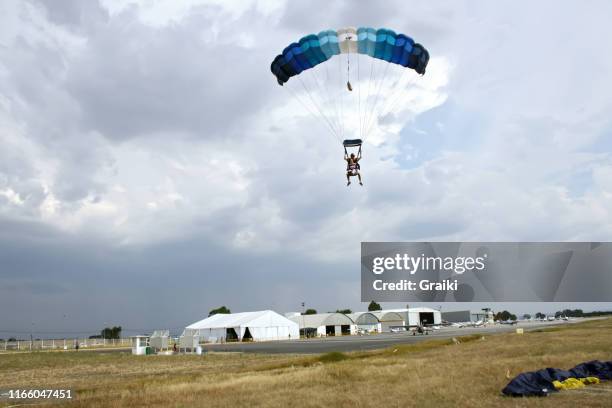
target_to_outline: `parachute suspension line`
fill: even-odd
[[[386,76],[388,68],[390,64],[386,64],[385,67],[382,78],[379,83],[377,89],[376,87],[375,97],[371,112],[369,112],[366,123],[366,132],[370,127],[370,123],[373,119],[375,120],[374,112],[378,104],[380,93],[381,88]],[[368,137],[368,133],[364,133],[364,137]]]
[[[373,74],[374,63],[373,62],[373,58],[370,58],[370,73],[368,83],[367,93],[366,97],[364,101],[365,105],[364,110],[364,117],[360,128],[360,132],[365,138],[365,135],[363,131],[363,127],[365,126],[365,118],[366,118],[369,111],[368,108],[369,99],[370,95],[370,90]]]
[[[299,77],[300,82],[310,101],[313,107],[319,112],[319,116],[328,121],[333,128],[336,135],[338,133],[338,129],[335,125],[331,119],[326,113],[322,107],[324,102],[321,95],[317,92],[316,85],[312,72],[309,72]]]
[[[320,118],[325,119],[319,114],[317,114],[317,112],[312,110],[308,105],[308,104],[303,101],[294,90],[287,86],[288,87],[284,87],[308,112],[314,117],[315,117],[319,116]],[[333,127],[331,127],[329,123],[325,121],[326,125],[330,128],[331,134],[326,131],[324,133],[328,134],[335,140],[333,135],[337,133],[336,132]]]
[[[417,75],[411,75],[409,71],[406,71],[406,75],[402,76],[411,78],[404,84],[398,88],[399,92],[393,92],[393,96],[389,100],[384,106],[384,107],[381,111],[380,116],[385,116],[389,113],[393,112],[399,103],[402,99],[401,97],[406,90],[408,86],[415,82]]]
[[[409,70],[403,69],[400,74],[391,75],[396,78],[391,86],[390,93],[384,98],[382,98],[380,104],[377,103],[373,109],[366,126],[366,133],[370,133],[375,127],[374,125],[378,123],[377,119],[384,116],[386,114],[384,109],[389,105],[389,101],[397,94],[401,94],[404,87],[398,85],[406,75]],[[379,91],[384,87],[384,79],[380,84]],[[398,70],[394,70],[392,66],[392,70],[397,74]],[[387,72],[385,69],[385,77],[387,76]],[[387,64],[387,68],[389,67]]]
[[[360,70],[360,55],[361,54],[357,53],[357,69],[358,67],[357,75],[358,97],[358,106],[359,128],[359,139],[362,139],[361,124],[362,119],[361,114],[361,91]]]
[[[374,66],[374,73],[372,87],[372,91],[370,95],[370,105],[368,109],[365,119],[363,136],[365,137],[369,136],[367,130],[369,122],[374,110],[378,97],[378,93],[379,85],[382,81],[383,76],[381,75],[382,67],[383,62],[379,60],[372,58],[372,62]],[[385,69],[389,65],[385,63]]]
[[[338,70],[340,82],[340,86],[338,90],[339,94],[340,112],[341,119],[342,125],[342,139],[344,139],[344,127],[345,123],[344,118],[344,94],[343,89],[344,83],[343,85],[342,70],[342,58],[338,57]]]
[[[339,110],[337,98],[335,97],[333,87],[330,91],[330,86],[324,86],[329,96],[330,101],[330,105],[333,105],[333,110],[336,118],[336,122],[340,128],[340,119],[341,121]],[[321,64],[325,66],[326,74],[326,84],[331,84],[333,83],[330,77],[330,73],[328,68],[328,64]]]
[[[312,111],[308,105],[304,102],[302,100],[300,97],[298,97],[297,93],[292,90],[289,86],[286,86],[282,88],[284,88],[310,113],[313,117],[317,116],[316,112]],[[327,131],[323,132],[330,135],[329,136],[334,140],[334,144],[336,142],[334,137],[333,134],[335,134],[335,130],[331,127],[329,127],[331,131],[333,133],[328,133]],[[317,119],[317,123],[321,123],[318,121]],[[327,124],[328,127],[329,123],[325,123]]]
[[[302,86],[313,103],[313,104],[318,111],[320,115],[328,124],[336,137],[340,136],[339,135],[338,131],[335,130],[331,122],[327,116],[322,112],[320,108],[317,104],[312,95],[302,80],[299,75],[297,76],[296,76],[302,85]]]
[[[310,71],[312,71],[312,75],[320,91],[321,95],[326,95],[323,99],[322,109],[325,110],[327,106],[331,105],[331,101],[332,99],[329,93],[328,88],[324,86],[320,80],[319,76],[317,72],[317,66]],[[338,115],[337,111],[330,110],[331,117],[335,125],[336,125],[340,128],[339,122]]]

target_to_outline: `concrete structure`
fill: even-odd
[[[376,315],[371,312],[358,312],[346,315],[356,324],[358,330],[369,332],[381,332],[381,325],[380,321]]]
[[[406,322],[405,317],[401,315],[403,314],[392,311],[388,311],[384,310],[382,311],[375,311],[370,313],[374,314],[379,320],[379,332],[390,332],[392,328],[398,328],[406,326]]]
[[[300,329],[300,333],[310,337],[337,336],[355,334],[357,333],[357,326],[353,320],[347,315],[339,313],[322,313],[324,314],[300,315],[290,317],[290,320],[298,324]]]
[[[187,326],[184,333],[185,337],[194,336],[198,336],[200,340],[207,342],[250,341],[284,340],[295,339],[299,339],[299,329],[298,324],[275,312],[270,310],[250,312],[228,314],[217,314]]]

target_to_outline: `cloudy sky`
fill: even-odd
[[[54,2],[9,0],[0,2],[0,325],[0,339],[10,333],[94,332],[104,325],[119,324],[134,331],[182,327],[205,316],[211,308],[224,304],[236,312],[269,308],[282,312],[299,310],[301,301],[321,311],[348,307],[360,311],[359,252],[361,241],[425,240],[520,241],[610,241],[612,236],[612,55],[609,51],[611,5],[606,2],[448,2],[284,1],[94,1],[66,0]],[[384,26],[409,34],[427,46],[432,56],[428,72],[416,89],[420,96],[364,149],[365,187],[345,185],[340,149],[316,117],[292,108],[291,96],[276,84],[268,66],[283,47],[307,33],[349,25]],[[516,313],[557,310],[562,304],[504,304]],[[573,304],[586,309],[611,309],[612,304]]]

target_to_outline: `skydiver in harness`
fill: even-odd
[[[361,153],[361,140],[357,139],[358,140],[344,140],[344,146],[345,152],[344,159],[347,163],[347,171],[346,175],[347,179],[347,186],[351,185],[350,177],[357,176],[359,180],[359,184],[363,186],[363,185],[360,173],[360,166],[359,162],[362,158]],[[356,156],[353,152],[349,156],[346,147],[352,147],[359,146],[359,150]]]

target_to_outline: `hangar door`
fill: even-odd
[[[419,319],[420,325],[424,326],[426,325],[430,325],[434,324],[434,313],[432,312],[420,312],[419,315]]]
[[[392,327],[400,327],[404,326],[404,322],[401,320],[391,320],[387,321],[381,321],[380,323],[382,332],[390,332]]]

